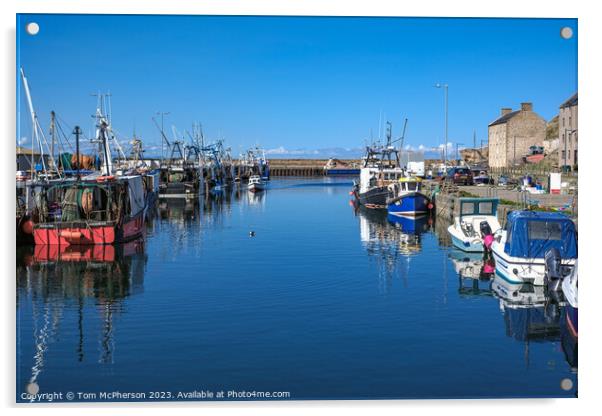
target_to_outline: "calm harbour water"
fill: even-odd
[[[64,254],[59,262],[46,247],[19,249],[17,253],[17,401],[32,380],[41,392],[143,392],[169,392],[173,400],[178,392],[225,391],[290,392],[290,399],[457,398],[470,397],[576,397],[576,348],[566,330],[562,307],[550,302],[538,288],[509,286],[496,279],[471,279],[481,273],[482,259],[457,252],[449,246],[444,225],[426,219],[415,225],[388,222],[387,215],[355,210],[349,203],[350,179],[274,179],[266,192],[253,196],[244,189],[194,204],[174,203],[159,207],[157,217],[149,223],[146,241],[120,246]],[[561,379],[573,380],[573,389],[561,390]]]

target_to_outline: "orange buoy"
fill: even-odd
[[[33,234],[34,225],[32,220],[27,220],[23,222],[21,226],[21,230],[26,234]]]

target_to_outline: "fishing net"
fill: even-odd
[[[78,203],[79,189],[75,188],[70,188],[66,190],[62,205],[62,211],[61,220],[65,222],[75,221],[80,219],[80,208]]]

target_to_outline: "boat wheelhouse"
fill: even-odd
[[[497,216],[497,209],[499,202],[499,198],[459,198],[459,214],[454,219],[454,223],[447,228],[450,235],[454,246],[466,252],[482,252],[492,244],[494,232],[501,229]]]
[[[491,246],[496,265],[496,273],[506,280],[512,283],[531,283],[535,285],[544,285],[545,267],[545,253],[549,250],[555,248],[559,251],[562,265],[572,267],[578,258],[576,229],[573,221],[564,214],[556,213],[521,210],[508,213],[505,229],[498,232]]]

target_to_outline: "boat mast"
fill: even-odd
[[[97,132],[96,136],[98,141],[100,144],[103,155],[104,163],[103,169],[106,176],[112,175],[113,168],[110,148],[108,135],[107,130],[109,125],[102,111],[103,104],[102,103],[102,96],[99,99],[99,106],[96,113],[97,123]]]
[[[44,154],[42,144],[39,133],[39,124],[38,120],[37,115],[34,109],[30,92],[27,79],[24,73],[23,68],[20,68],[20,72],[30,112],[30,116],[32,121],[32,141],[31,158],[31,162],[30,167],[32,171],[32,176],[35,171],[34,160],[34,140],[38,143],[40,151],[40,160],[44,173],[47,173],[46,167],[44,159]]]
[[[50,153],[53,157],[54,156],[55,138],[55,112],[51,110],[51,122],[50,126],[51,144],[51,148]],[[58,171],[58,166],[53,166],[57,171]]]

